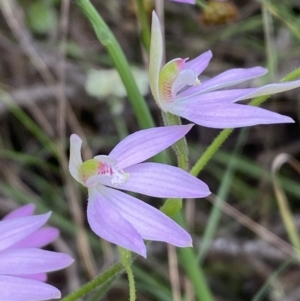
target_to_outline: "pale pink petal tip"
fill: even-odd
[[[50,227],[41,228],[49,219],[51,212],[39,215],[32,215],[35,207],[32,203],[19,208],[10,214],[2,221],[0,221],[0,301],[38,301],[54,299],[59,299],[61,295],[60,291],[56,288],[43,282],[47,280],[47,274],[45,273],[65,268],[75,260],[68,255],[63,253],[42,250],[38,248],[49,243],[58,236],[59,232],[56,228]]]
[[[39,301],[44,300],[57,299],[61,298],[61,294],[59,290],[52,286],[39,281],[12,276],[0,275],[0,287],[5,288],[0,290],[0,301]]]
[[[114,210],[120,213],[123,218],[133,226],[143,239],[155,241],[163,241],[179,247],[189,247],[192,243],[192,239],[190,235],[174,221],[159,210],[138,199],[119,191],[107,187],[103,187],[99,192],[108,201],[115,207]]]
[[[116,159],[118,162],[117,166],[120,170],[146,160],[150,158],[172,145],[177,141],[184,137],[190,130],[193,126],[193,124],[189,124],[187,125],[179,125],[159,127],[152,128],[138,131],[128,136],[119,143],[116,146],[109,155],[112,158]]]
[[[137,231],[127,220],[123,218],[122,214],[118,212],[113,204],[108,200],[95,188],[89,188],[89,198],[87,214],[89,225],[90,223],[91,228],[97,235],[110,242],[132,251],[146,258],[146,247],[141,236]]]
[[[35,210],[35,205],[33,204],[29,204],[22,206],[14,210],[5,216],[3,219],[4,220],[21,217],[28,216],[33,214]]]
[[[81,143],[82,141],[80,137],[76,134],[72,133],[74,134],[71,134],[70,139],[71,143]]]
[[[45,214],[39,215],[22,217],[14,219],[10,219],[0,222],[0,251],[5,249],[17,243],[28,236],[36,231],[47,222],[51,214],[51,212]]]
[[[126,184],[120,184],[118,188],[143,194],[155,197],[166,198],[196,198],[209,196],[210,192],[209,187],[202,181],[183,170],[177,167],[171,166],[164,164],[146,162],[134,165],[127,168],[124,171],[130,175],[129,179]]]
[[[72,264],[74,260],[68,254],[43,250],[35,248],[27,248],[23,249],[13,249],[1,252],[0,255],[0,270],[2,274],[8,275],[31,274],[35,274],[54,271],[62,269]]]
[[[23,240],[14,245],[14,248],[33,248],[31,247],[37,248],[41,248],[49,244],[55,240],[59,235],[59,231],[57,228],[51,227],[45,227],[38,230]]]
[[[47,277],[48,278],[46,273],[39,273],[37,274],[27,274],[17,275],[17,277],[19,277],[29,279],[45,282],[47,281]]]

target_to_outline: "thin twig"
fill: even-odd
[[[245,226],[268,242],[276,246],[283,252],[295,259],[298,260],[300,259],[299,254],[290,244],[285,241],[257,223],[252,220],[248,217],[230,205],[226,203],[222,202],[220,205],[223,212],[230,216],[236,220],[241,224]],[[214,205],[218,205],[216,203],[217,196],[213,194],[206,198]]]
[[[25,29],[25,25],[22,19],[22,10],[14,0],[4,0],[0,2],[0,6],[4,16],[13,33],[19,41],[23,50],[32,62],[46,83],[50,86],[56,85],[56,81],[48,68],[35,49],[30,41],[30,35]],[[84,224],[83,215],[79,203],[78,193],[75,190],[74,184],[70,180],[68,168],[68,161],[65,155],[64,151],[59,151],[59,161],[62,168],[63,175],[63,179],[65,182],[65,191],[67,200],[70,202],[70,209],[74,219],[80,230],[77,237],[77,245],[87,270],[91,277],[96,273],[95,266],[91,250],[86,236],[83,230]],[[68,105],[69,113],[70,123],[77,128],[79,135],[81,132],[83,140],[85,140],[83,133],[72,110]],[[58,102],[62,100],[62,89],[57,89],[56,97]]]
[[[171,285],[172,289],[172,293],[173,301],[179,301],[181,300],[180,283],[179,273],[178,266],[178,262],[176,252],[176,248],[173,246],[168,244],[167,248],[168,250],[169,271]]]
[[[67,99],[65,94],[63,93],[65,85],[66,77],[66,68],[65,64],[66,48],[66,44],[68,31],[69,15],[70,4],[70,0],[63,0],[61,3],[60,33],[61,35],[59,52],[60,62],[58,65],[58,80],[60,88],[59,87],[60,94],[60,98],[58,102],[57,109],[58,123],[57,121],[59,140],[59,144],[62,150],[64,144],[64,140],[66,136],[66,125],[65,121],[66,117],[66,109]]]

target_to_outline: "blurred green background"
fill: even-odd
[[[53,211],[50,223],[61,230],[61,237],[51,248],[71,254],[77,262],[66,271],[50,274],[49,281],[61,289],[64,296],[118,260],[115,247],[99,239],[88,227],[85,214],[88,193],[72,179],[67,170],[69,135],[75,132],[84,138],[83,155],[85,159],[97,154],[107,154],[118,141],[139,128],[122,83],[104,46],[99,43],[90,25],[74,1],[46,0],[1,0],[0,37],[0,217],[21,204],[35,203],[39,212]],[[245,301],[300,301],[300,272],[298,262],[284,248],[284,240],[297,248],[300,217],[299,157],[300,153],[299,110],[299,89],[273,96],[263,107],[292,117],[296,124],[259,126],[234,131],[222,148],[199,175],[210,187],[212,192],[227,204],[225,212],[217,208],[218,198],[184,200],[184,212],[187,227],[193,236],[198,263],[203,269],[209,286],[216,300]],[[238,87],[252,87],[278,81],[300,65],[300,4],[298,0],[202,1],[200,6],[185,5],[168,1],[158,4],[165,12],[166,61],[177,57],[192,58],[210,48],[215,56],[199,80],[207,79],[229,68],[266,67],[270,70],[265,77],[247,82]],[[138,301],[198,300],[194,293],[191,277],[187,277],[183,268],[186,262],[177,263],[176,250],[161,243],[149,243],[147,260],[138,257],[133,266],[137,284]],[[140,91],[145,97],[156,124],[162,125],[161,114],[149,92],[147,69],[147,54],[141,43],[139,25],[135,0],[92,1],[115,35],[129,62]],[[197,126],[187,136],[190,152],[190,164],[194,164],[219,131]],[[96,294],[89,296],[84,300],[128,300],[127,278],[123,275],[113,282],[103,285]],[[143,200],[159,208],[163,201],[140,195]],[[274,161],[277,155],[286,153],[295,158],[287,162]],[[154,2],[144,1],[149,22]],[[271,171],[272,164],[281,176],[279,182]],[[173,152],[168,150],[170,162],[177,164]],[[271,235],[276,235],[275,244],[270,243]],[[274,186],[282,193],[275,195]],[[262,232],[260,226],[271,232]]]

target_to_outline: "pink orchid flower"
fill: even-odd
[[[88,188],[88,200],[87,217],[92,230],[99,236],[108,241],[146,257],[146,248],[143,240],[163,241],[179,247],[187,247],[192,245],[192,237],[171,219],[160,211],[134,197],[117,190],[119,189],[144,194],[150,196],[164,198],[196,198],[208,196],[210,192],[206,184],[179,168],[163,164],[149,162],[140,163],[150,158],[170,146],[183,137],[191,129],[192,125],[183,125],[181,126],[172,126],[147,129],[136,132],[123,139],[108,155],[99,155],[83,163],[81,156],[81,149],[82,141],[77,135],[73,134],[70,139],[70,154],[69,169],[72,176],[83,185]]]
[[[293,89],[300,86],[300,80],[267,85],[257,88],[237,89],[223,90],[223,89],[263,75],[267,73],[267,69],[260,67],[256,67],[245,69],[231,69],[201,83],[198,77],[208,65],[212,56],[211,51],[207,51],[196,58],[192,60],[177,58],[172,60],[161,68],[163,53],[163,41],[159,19],[153,11],[152,20],[149,71],[150,86],[154,99],[162,111],[167,112],[180,116],[200,125],[213,128],[232,128],[257,125],[258,124],[290,123],[294,122],[290,117],[284,116],[261,108],[235,103],[239,101],[265,95],[273,94]]]
[[[43,282],[47,280],[46,272],[56,271],[64,268],[70,265],[74,261],[68,254],[42,250],[40,248],[48,244],[57,238],[59,233],[57,229],[52,227],[41,227],[46,223],[52,212],[40,215],[33,215],[35,206],[31,204],[21,207],[7,215],[0,223],[0,301],[35,301],[61,298],[61,292],[56,288]]]

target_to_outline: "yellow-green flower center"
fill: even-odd
[[[100,175],[104,176],[108,176],[110,179],[109,181],[112,185],[117,186],[117,185],[126,183],[129,178],[129,174],[126,173],[122,170],[117,170],[112,163],[108,160],[108,162],[105,162],[106,158],[104,158],[102,162],[102,160],[91,159],[84,162],[83,162],[79,168],[80,175],[81,179],[84,183],[86,183],[90,177]],[[97,179],[95,183],[98,184],[103,184],[102,180],[101,182],[101,179]],[[106,182],[104,182],[104,186]],[[107,177],[106,180],[107,182]]]
[[[179,73],[182,65],[182,61],[180,58],[180,61],[176,60],[170,62],[165,65],[162,69],[159,75],[159,91],[161,96],[165,101],[170,102],[173,100],[172,90],[173,84]]]
[[[101,166],[101,163],[93,158],[82,163],[79,169],[81,177],[84,182],[90,177],[98,174],[99,167]]]

